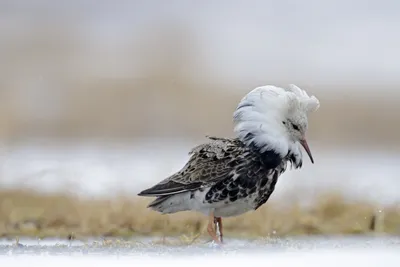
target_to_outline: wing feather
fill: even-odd
[[[246,149],[242,143],[236,139],[232,139],[209,137],[211,140],[209,143],[203,144],[196,147],[190,152],[191,157],[185,166],[178,172],[150,188],[139,193],[140,196],[166,196],[198,189],[202,187],[211,185],[229,176],[233,170],[234,166],[239,164],[245,160],[244,153]]]

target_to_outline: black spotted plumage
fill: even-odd
[[[221,202],[227,205],[240,201],[246,201],[251,205],[252,209],[256,209],[266,202],[272,193],[279,176],[286,169],[287,161],[291,160],[290,154],[285,158],[283,158],[273,151],[265,151],[262,153],[257,150],[255,146],[247,146],[238,139],[233,139],[210,137],[210,142],[201,145],[194,148],[190,153],[191,157],[185,166],[178,172],[150,188],[139,193],[140,196],[154,196],[158,198],[148,205],[162,212],[169,208],[159,205],[174,196],[179,195],[184,196],[185,192],[190,192],[189,200],[195,199],[196,193],[204,191],[204,197],[198,200],[202,206],[218,206]],[[184,203],[169,201],[171,206],[179,203],[183,206],[188,203]],[[190,209],[189,205],[186,209]]]

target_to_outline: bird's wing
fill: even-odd
[[[235,166],[240,165],[245,160],[244,153],[245,149],[241,142],[235,139],[228,139],[209,137],[211,140],[210,142],[196,147],[190,152],[191,157],[185,166],[178,172],[150,188],[139,193],[140,196],[163,196],[170,195],[197,189],[203,186],[213,184],[227,177],[233,171]]]

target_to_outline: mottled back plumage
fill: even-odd
[[[218,138],[211,137],[211,142],[200,145],[194,148],[189,152],[190,158],[186,165],[181,170],[150,188],[142,192],[141,194],[161,196],[197,189],[203,186],[210,185],[228,175],[232,169],[232,165],[244,148],[239,140]]]
[[[191,192],[192,198],[196,191],[203,192],[207,190],[203,201],[210,204],[220,202],[227,202],[232,203],[236,201],[253,195],[254,202],[252,208],[256,209],[260,206],[265,203],[273,191],[279,175],[286,169],[286,161],[281,160],[277,154],[272,152],[267,152],[260,154],[253,148],[247,146],[238,139],[229,139],[225,138],[209,137],[210,142],[197,146],[189,153],[190,158],[186,165],[179,171],[171,176],[139,194],[143,196],[155,196],[159,197],[148,206],[155,207],[170,197],[180,193]],[[291,161],[290,154],[287,160]]]

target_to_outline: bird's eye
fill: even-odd
[[[296,125],[292,123],[292,126],[294,130],[299,131],[299,127]]]

